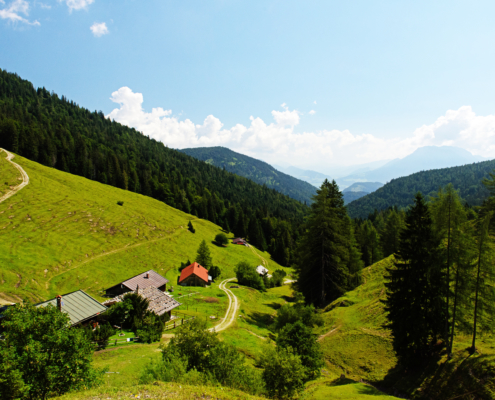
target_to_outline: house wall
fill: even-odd
[[[181,286],[197,286],[204,287],[206,286],[206,282],[205,282],[201,279],[198,277],[194,275],[192,275],[190,276],[180,283]]]

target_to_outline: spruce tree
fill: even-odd
[[[473,353],[476,351],[476,338],[478,328],[486,333],[492,331],[495,323],[495,291],[494,287],[495,277],[495,271],[493,265],[493,250],[488,233],[488,229],[493,212],[489,212],[484,217],[480,218],[478,229],[477,242],[477,248],[478,252],[477,259],[477,264],[476,279],[474,283],[474,303],[473,334],[472,345],[469,352]]]
[[[400,238],[400,234],[404,226],[404,222],[401,213],[393,209],[388,213],[385,221],[385,225],[381,234],[380,239],[383,256],[387,257],[398,252],[399,248]]]
[[[188,229],[191,233],[195,233],[195,228],[193,226],[191,221],[189,221],[188,224]]]
[[[212,259],[209,248],[205,240],[203,240],[200,244],[195,261],[202,266],[208,270],[213,266]]]
[[[385,301],[389,322],[394,338],[393,344],[396,352],[401,360],[406,363],[418,362],[427,356],[431,345],[436,343],[438,336],[443,332],[445,317],[445,286],[442,279],[441,264],[437,256],[438,243],[432,229],[432,221],[427,205],[419,192],[415,198],[415,205],[407,212],[406,221],[406,226],[401,234],[401,239],[395,265],[387,269],[388,273],[386,285],[387,291],[387,297]]]
[[[305,296],[306,302],[321,307],[343,294],[348,288],[348,274],[349,250],[352,233],[342,195],[335,181],[330,182],[326,179],[313,199],[305,231],[301,238],[297,251],[297,260],[296,271],[298,275],[297,284],[297,289]]]

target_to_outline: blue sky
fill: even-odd
[[[92,110],[100,110],[118,121],[133,126],[173,147],[222,145],[273,163],[288,164],[325,171],[337,164],[354,164],[405,156],[421,145],[455,145],[486,157],[495,158],[495,23],[495,3],[487,1],[270,1],[217,1],[43,0],[0,0],[0,67],[65,96]]]

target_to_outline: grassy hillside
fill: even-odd
[[[316,187],[302,180],[298,179],[279,171],[270,165],[262,161],[256,159],[233,151],[227,148],[218,146],[218,147],[189,148],[180,150],[181,152],[212,165],[219,167],[224,168],[228,171],[247,178],[259,184],[264,185],[302,202],[312,203],[312,196],[316,194]]]
[[[355,381],[362,380],[388,392],[409,398],[446,399],[458,398],[473,399],[495,399],[495,337],[483,337],[477,341],[479,353],[470,356],[467,349],[470,344],[471,336],[457,335],[454,342],[454,358],[448,361],[444,351],[425,368],[417,371],[406,370],[399,365],[392,347],[391,332],[383,326],[387,319],[381,301],[385,295],[384,278],[385,268],[394,262],[393,256],[364,269],[363,274],[365,283],[329,305],[324,311],[325,326],[319,329],[320,341],[326,358],[328,374],[321,382],[317,382],[314,387],[315,393],[327,393],[329,385],[335,385],[337,377],[343,374]]]
[[[233,268],[241,259],[257,265],[261,263],[259,253],[266,260],[269,270],[282,268],[271,260],[268,253],[255,252],[247,247],[230,245],[223,249],[210,243],[221,229],[212,223],[182,212],[154,199],[49,168],[17,156],[14,161],[23,167],[30,178],[30,184],[0,205],[0,297],[13,302],[21,298],[39,301],[81,288],[100,300],[104,289],[147,269],[154,269],[163,274],[175,285],[181,261],[193,260],[200,242],[204,239],[209,243],[214,263],[222,269],[224,278],[234,276]],[[7,167],[0,170],[0,183],[11,179],[12,169]],[[193,222],[197,232],[193,234],[186,229],[189,219]],[[118,205],[117,201],[124,201],[123,206]]]
[[[495,160],[454,167],[419,172],[408,176],[392,180],[374,192],[351,202],[347,206],[349,215],[354,218],[365,218],[375,210],[381,210],[392,206],[405,207],[411,205],[415,194],[419,191],[426,195],[431,195],[437,193],[440,187],[444,187],[450,183],[458,190],[461,197],[470,205],[480,205],[487,196],[488,192],[482,183],[483,178],[487,178],[495,169]]]
[[[18,185],[22,182],[22,178],[19,172],[11,163],[6,160],[6,155],[4,152],[0,152],[0,198],[14,187]]]

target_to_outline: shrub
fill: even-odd
[[[117,201],[117,203],[119,206],[123,206],[124,202],[122,201]]]
[[[217,266],[212,266],[208,272],[208,273],[212,278],[214,282],[215,280],[215,279],[221,275],[221,271],[219,267]]]
[[[321,376],[321,368],[324,366],[323,355],[319,344],[316,340],[316,335],[314,335],[311,328],[305,325],[300,320],[292,324],[288,324],[280,331],[276,340],[277,346],[283,348],[292,348],[295,354],[300,356],[302,365],[305,369],[305,381],[316,379]]]
[[[277,331],[281,330],[285,325],[294,323],[300,320],[305,325],[311,328],[315,326],[323,326],[323,319],[320,314],[317,313],[313,305],[306,305],[302,302],[298,301],[295,305],[285,304],[277,310],[277,314],[274,323],[274,329]]]
[[[215,236],[215,243],[220,246],[227,246],[229,242],[227,237],[224,233],[220,233]]]
[[[305,375],[305,370],[298,355],[294,354],[291,348],[280,348],[274,349],[268,346],[260,357],[259,364],[264,370],[262,376],[269,396],[279,399],[290,399],[295,397],[304,389],[304,383],[303,379]]]
[[[257,289],[261,291],[266,291],[266,289],[262,278],[257,272],[255,268],[244,261],[240,261],[236,266],[234,271],[235,271],[238,283],[242,285],[248,286]]]
[[[0,399],[16,399],[20,398],[39,399],[43,400],[50,396],[59,396],[67,392],[95,386],[101,383],[104,371],[93,368],[92,363],[93,347],[82,329],[75,328],[70,329],[68,314],[60,312],[55,306],[37,307],[27,304],[22,306],[18,305],[10,308],[6,311],[2,321],[4,340],[0,340]]]

